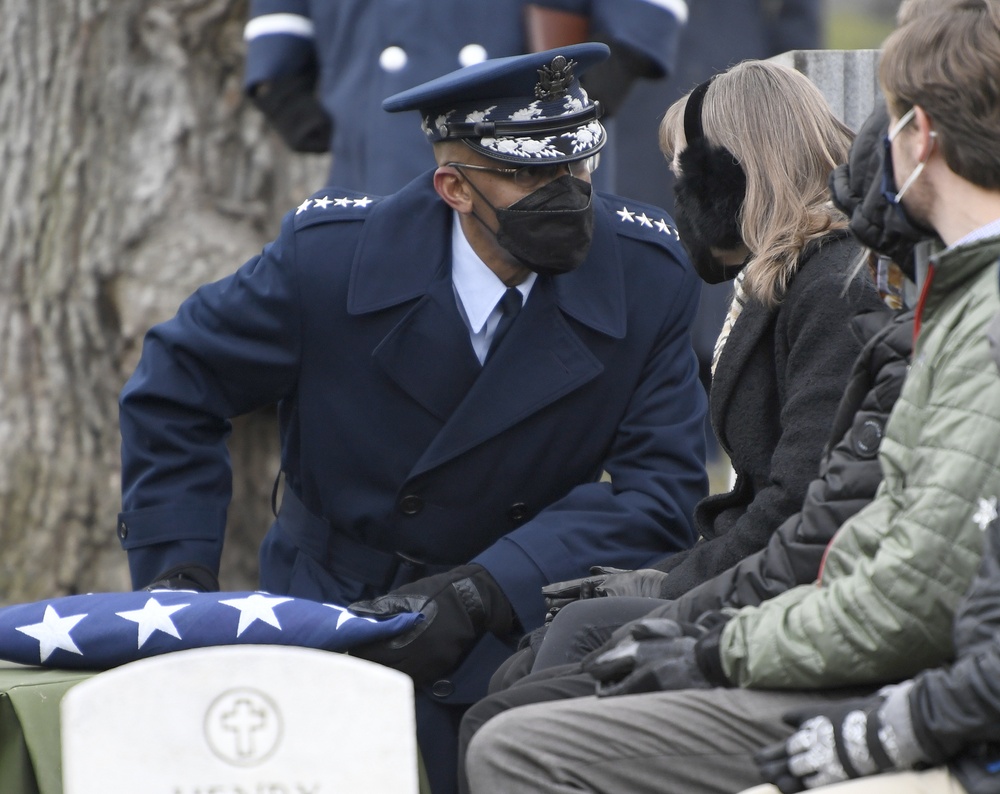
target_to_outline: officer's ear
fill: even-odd
[[[457,169],[452,166],[443,165],[437,168],[433,179],[435,190],[446,204],[461,214],[469,214],[473,208],[472,195],[468,185]]]

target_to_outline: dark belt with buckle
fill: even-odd
[[[329,521],[307,509],[292,488],[286,486],[283,490],[280,507],[276,514],[280,528],[300,550],[330,569],[379,588],[385,592],[420,578],[449,570],[455,566],[427,563],[400,552],[388,552],[370,547],[337,531]]]

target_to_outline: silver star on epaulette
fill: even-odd
[[[361,199],[355,199],[353,202],[353,206],[366,207],[373,202],[366,196]]]
[[[643,213],[636,217],[640,224],[649,228],[653,228],[653,224],[651,219]]]
[[[623,222],[628,222],[635,223],[635,217],[633,212],[629,211],[627,207],[623,207],[622,210],[618,211],[617,212]]]
[[[352,200],[348,197],[341,197],[334,200],[334,206],[339,207],[346,207],[351,206]]]
[[[306,199],[303,203],[298,206],[296,211],[296,215],[300,214],[306,211],[310,206],[312,202],[312,199]]]
[[[979,527],[983,532],[998,516],[998,501],[996,497],[992,497],[989,499],[979,498],[977,512],[973,515],[972,519]]]
[[[315,199],[313,203],[315,207],[322,209],[326,209],[333,201],[327,196],[325,196],[321,199]]]

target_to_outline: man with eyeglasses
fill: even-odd
[[[670,218],[659,208],[592,191],[589,175],[606,140],[600,108],[580,86],[579,75],[609,56],[604,44],[591,43],[476,64],[386,99],[387,111],[418,111],[438,167],[384,199],[333,186],[315,194],[286,215],[278,238],[229,278],[199,289],[172,319],[149,331],[137,370],[121,393],[123,508],[117,528],[136,586],[215,587],[231,479],[225,444],[230,418],[271,402],[279,405],[284,485],[277,517],[261,547],[261,588],[347,606],[367,617],[419,610],[426,617],[410,635],[359,650],[357,654],[409,672],[417,686],[418,737],[434,794],[454,790],[458,722],[523,634],[543,623],[542,585],[584,575],[595,560],[634,569],[693,544],[692,509],[707,490],[703,432],[705,400],[688,334],[700,288]]]

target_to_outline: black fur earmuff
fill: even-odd
[[[687,145],[679,155],[680,174],[675,182],[675,219],[682,242],[687,249],[699,274],[708,283],[717,283],[734,278],[743,266],[726,266],[719,263],[709,249],[733,249],[742,244],[738,218],[746,193],[746,176],[733,154],[723,146],[712,146],[704,136],[701,121],[701,109],[704,97],[711,83],[711,79],[696,87],[689,96],[684,115],[684,127]]]

